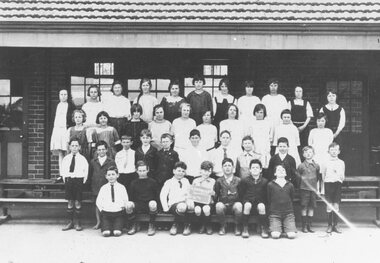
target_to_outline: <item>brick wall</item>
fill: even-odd
[[[45,105],[44,98],[45,72],[43,58],[44,52],[41,50],[28,53],[28,57],[26,65],[27,78],[26,82],[27,87],[28,105],[27,109],[28,115],[28,128],[27,132],[28,152],[28,159],[27,163],[28,177],[32,179],[43,178],[44,176],[44,169],[45,165],[44,158],[44,137],[46,133],[44,125],[45,121]]]

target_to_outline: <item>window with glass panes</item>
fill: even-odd
[[[111,89],[114,78],[114,63],[94,63],[93,75],[89,76],[71,76],[71,93],[74,104],[78,107],[81,107],[88,99],[87,92],[88,86],[95,85],[99,86],[102,94],[101,100],[105,100],[108,96],[112,95]]]
[[[162,98],[169,95],[168,86],[169,88],[170,79],[160,78],[152,78],[151,81],[152,82],[152,86],[150,94],[156,97],[159,103],[160,101],[161,103]],[[130,101],[132,101],[136,98],[137,98],[140,93],[140,83],[141,79],[128,79],[128,97]]]
[[[203,76],[205,80],[204,90],[210,93],[212,97],[214,97],[218,91],[219,87],[219,83],[222,78],[224,78],[228,77],[228,65],[223,63],[217,62],[213,63],[211,62],[207,62],[202,65],[203,67]],[[184,95],[187,96],[193,89],[194,91],[194,87],[192,83],[193,78],[185,78],[185,82]]]
[[[0,79],[0,130],[20,130],[22,127],[22,121],[23,103],[22,86],[18,83],[9,79]]]

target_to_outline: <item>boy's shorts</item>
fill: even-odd
[[[281,215],[277,215],[273,214],[269,215],[270,232],[278,232],[282,233],[283,232],[287,233],[292,232],[296,232],[295,218],[294,213],[288,213],[290,214]]]
[[[225,214],[230,215],[234,215],[233,207],[237,204],[241,202],[233,202],[235,203],[231,203],[225,204],[223,202],[224,208],[224,214],[227,215]]]
[[[262,202],[258,200],[250,201],[247,200],[242,202],[243,206],[244,206],[245,203],[251,203],[252,207],[250,213],[250,215],[258,215],[259,213],[258,214],[258,210],[257,208],[260,203],[264,205],[266,207],[264,202]],[[243,209],[244,211],[244,208]]]
[[[101,214],[102,222],[101,231],[112,231],[117,230],[122,231],[123,225],[124,227],[125,212],[123,209],[122,211],[116,212],[110,212],[102,211]]]
[[[70,177],[65,179],[65,196],[66,200],[71,200],[82,201],[82,197],[83,187],[84,186],[83,182],[84,178],[70,178]]]
[[[300,189],[300,193],[301,205],[303,207],[308,207],[315,208],[316,206],[316,195],[314,191],[304,190],[305,189]]]
[[[331,182],[325,182],[324,187],[325,185],[325,196],[326,200],[330,203],[340,203],[341,199],[341,187],[342,183],[340,182],[335,182],[329,183]]]
[[[182,213],[179,213],[177,209],[177,207],[178,205],[183,203],[186,204],[185,202],[180,202],[173,204],[169,209],[168,213],[170,213],[174,215],[184,216],[186,214]]]
[[[134,208],[133,212],[137,214],[146,214],[151,213],[149,207],[149,203],[151,201],[146,202],[134,202]],[[157,213],[157,210],[154,212]],[[150,200],[152,201],[156,201],[154,200]]]

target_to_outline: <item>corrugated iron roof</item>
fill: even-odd
[[[210,23],[214,22],[237,23],[367,23],[380,22],[380,0],[370,1],[360,0],[356,2],[336,0],[314,0],[308,1],[294,0],[228,1],[209,1],[193,0],[189,1],[157,0],[128,1],[120,0],[105,0],[99,1],[81,0],[77,1],[71,0],[0,0],[0,21],[19,22],[119,22],[127,23],[132,22],[189,22]]]

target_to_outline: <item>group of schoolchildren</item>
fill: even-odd
[[[269,80],[270,93],[261,100],[253,95],[254,85],[252,81],[245,81],[246,95],[237,100],[228,93],[228,80],[222,79],[219,86],[220,93],[212,99],[210,94],[202,89],[205,82],[202,77],[194,77],[193,82],[195,89],[184,99],[179,96],[179,81],[172,81],[169,86],[170,95],[162,99],[161,104],[149,93],[152,86],[149,79],[142,79],[140,85],[141,93],[130,107],[130,101],[123,96],[121,83],[115,82],[111,89],[116,100],[100,103],[100,87],[90,86],[88,90],[89,99],[80,111],[72,107],[66,90],[61,90],[53,129],[51,146],[60,156],[60,173],[65,183],[69,222],[62,230],[74,229],[81,231],[81,203],[84,184],[89,181],[96,205],[96,229],[100,228],[103,236],[120,236],[128,221],[129,227],[127,233],[131,235],[139,231],[140,225],[136,220],[136,214],[149,214],[148,236],[156,233],[155,217],[159,211],[173,214],[175,219],[170,231],[171,236],[177,234],[180,222],[184,222],[183,235],[191,235],[192,221],[200,225],[199,233],[213,234],[210,216],[216,214],[220,223],[219,234],[224,236],[227,228],[226,215],[234,215],[234,233],[245,238],[249,237],[249,217],[254,214],[258,219],[258,228],[263,238],[297,237],[293,204],[295,188],[300,190],[302,222],[302,232],[312,232],[312,219],[318,193],[324,194],[327,200],[328,225],[327,232],[341,232],[337,226],[341,185],[344,179],[345,169],[344,162],[338,158],[340,151],[340,133],[344,127],[345,115],[343,108],[336,104],[336,95],[333,91],[328,94],[328,104],[321,109],[316,121],[317,127],[309,132],[308,125],[313,114],[309,102],[302,99],[302,87],[296,87],[294,100],[289,102],[277,92],[279,85],[277,80]],[[191,188],[196,186],[204,188],[210,197],[207,202],[198,202],[190,196]],[[63,156],[66,150],[70,153]]]

